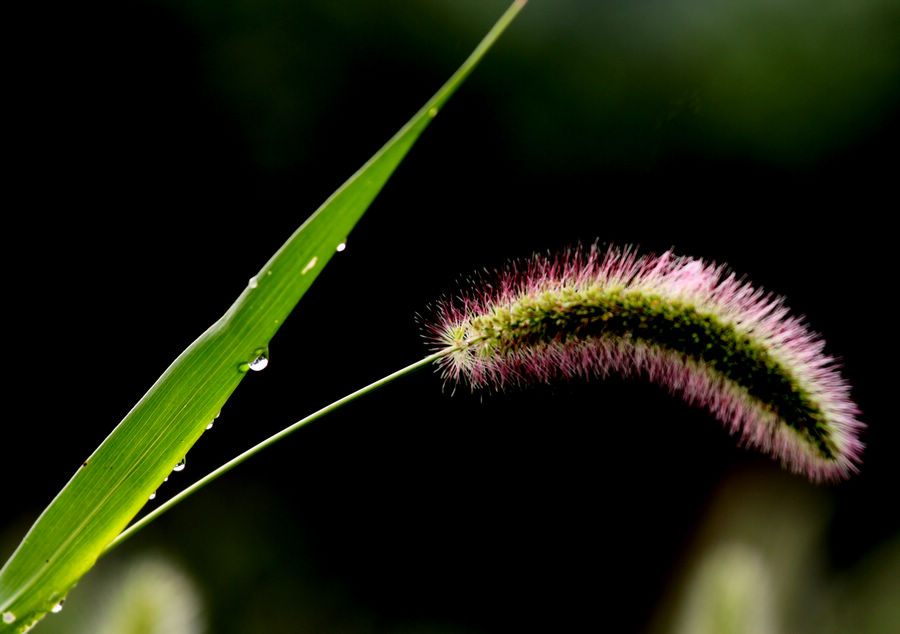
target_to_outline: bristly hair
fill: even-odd
[[[706,408],[745,444],[772,454],[792,471],[805,473],[812,481],[836,481],[856,472],[863,446],[857,435],[864,427],[834,358],[825,355],[822,337],[808,330],[802,318],[790,315],[781,298],[754,287],[721,266],[667,252],[660,255],[638,255],[632,247],[600,249],[596,244],[588,249],[578,247],[556,256],[536,256],[479,279],[458,298],[438,301],[434,319],[425,324],[426,338],[447,354],[438,360],[446,382],[469,384],[472,389],[551,381],[557,378],[606,376],[611,373],[644,376],[691,403]]]

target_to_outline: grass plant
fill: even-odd
[[[516,0],[452,77],[361,169],[343,184],[261,268],[227,312],[183,352],[80,468],[38,519],[0,573],[0,631],[25,632],[60,606],[71,589],[99,558],[201,488],[297,429],[372,391],[418,369],[437,364],[449,383],[462,382],[474,389],[610,374],[642,375],[712,412],[744,443],[772,453],[789,468],[817,480],[837,480],[856,472],[862,450],[857,408],[821,339],[787,311],[782,300],[759,290],[719,267],[675,255],[641,256],[630,250],[579,249],[557,256],[516,262],[494,276],[476,277],[460,297],[440,301],[425,331],[435,349],[428,355],[310,414],[219,467],[131,524],[170,472],[180,470],[188,450],[199,440],[247,373],[266,367],[269,343],[332,257],[345,248],[347,237],[414,143],[526,3]],[[750,587],[764,576],[750,563],[745,581]],[[724,596],[728,618],[742,613]]]

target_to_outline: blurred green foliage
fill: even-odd
[[[825,555],[828,526],[834,511],[829,495],[781,473],[746,472],[723,480],[683,556],[684,565],[672,581],[658,611],[652,632],[681,634],[730,633],[778,634],[782,633],[811,634],[881,634],[894,630],[900,622],[900,607],[896,600],[900,587],[900,539],[893,537],[847,570],[831,570]]]
[[[878,128],[897,106],[900,95],[900,5],[892,0],[695,0],[631,0],[627,1],[534,0],[488,75],[482,76],[489,104],[514,151],[540,169],[552,170],[563,150],[593,165],[649,164],[666,147],[703,155],[751,158],[790,164],[814,162]],[[364,87],[347,86],[342,79],[366,70],[382,82],[408,75],[420,57],[452,69],[465,45],[502,3],[458,1],[369,2],[365,0],[297,3],[286,0],[168,3],[197,37],[205,76],[242,127],[257,161],[273,167],[304,159],[304,139],[336,115],[365,117],[368,106],[356,97]],[[373,51],[380,58],[396,59],[396,65],[367,67]]]
[[[60,634],[81,632],[95,634],[202,634],[208,631],[203,601],[195,583],[175,561],[160,554],[145,554],[120,559],[113,565],[105,568],[97,575],[88,575],[81,581],[77,600],[66,604],[63,616],[44,619],[38,627],[46,634]]]

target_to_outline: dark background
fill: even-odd
[[[420,371],[352,404],[269,449],[160,519],[88,576],[152,550],[177,563],[199,588],[209,632],[478,632],[582,630],[638,631],[651,628],[722,485],[747,473],[779,478],[785,492],[809,488],[826,509],[815,557],[819,580],[846,575],[900,534],[895,400],[895,235],[900,89],[900,11],[896,2],[532,1],[424,135],[273,342],[269,369],[247,377],[187,463],[159,492],[159,501],[244,449],[311,411],[424,355],[415,314],[475,269],[581,242],[629,243],[724,262],[765,288],[784,295],[841,359],[868,428],[862,473],[844,484],[818,487],[781,473],[769,459],[736,447],[717,422],[648,385],[615,379],[491,395],[451,394],[429,370]],[[506,7],[504,1],[97,2],[11,16],[6,97],[6,310],[10,377],[4,385],[2,560],[68,478],[182,349],[220,315],[283,240],[441,85]],[[77,589],[63,614],[40,626],[79,632]]]

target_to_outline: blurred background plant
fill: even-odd
[[[703,618],[711,591],[733,611],[771,605],[758,621],[777,632],[884,631],[899,621],[886,593],[898,586],[897,425],[893,425],[891,312],[894,240],[883,221],[895,198],[900,102],[900,5],[890,1],[533,1],[424,136],[271,346],[271,367],[245,381],[214,426],[158,495],[157,502],[248,446],[324,404],[423,355],[413,315],[471,269],[594,238],[725,261],[757,283],[787,297],[842,359],[869,428],[862,474],[837,487],[816,487],[781,473],[766,458],[737,449],[710,418],[638,382],[576,383],[493,397],[442,394],[439,379],[424,371],[329,416],[208,488],[101,562],[93,574],[128,579],[128,561],[161,549],[196,586],[208,632],[478,632],[595,627],[617,631],[674,630]],[[7,384],[2,475],[29,485],[3,488],[2,560],[58,489],[175,356],[225,309],[271,252],[441,84],[505,7],[507,0],[143,2],[13,8],[6,148],[15,165],[8,171],[7,321],[17,372]],[[748,473],[770,475],[778,484],[728,496],[740,526],[719,522],[721,492]],[[78,633],[75,605],[92,594],[86,580],[40,627]],[[799,582],[764,599],[740,594],[763,576]],[[780,557],[789,543],[801,561]],[[722,565],[736,571],[717,584]]]
[[[147,553],[136,557],[124,558],[116,565],[109,566],[98,575],[88,575],[80,583],[79,599],[66,607],[66,619],[46,619],[38,626],[48,634],[59,632],[92,632],[96,634],[198,634],[207,631],[202,600],[195,584],[173,560],[159,554]]]
[[[822,553],[828,553],[827,532],[835,510],[828,492],[805,485],[802,481],[777,473],[750,470],[727,477],[712,497],[711,504],[696,531],[654,617],[654,624],[650,631],[699,634],[719,632],[773,634],[788,632],[854,632],[875,634],[889,631],[900,622],[900,610],[895,599],[900,588],[900,539],[896,536],[843,572],[835,573]]]

